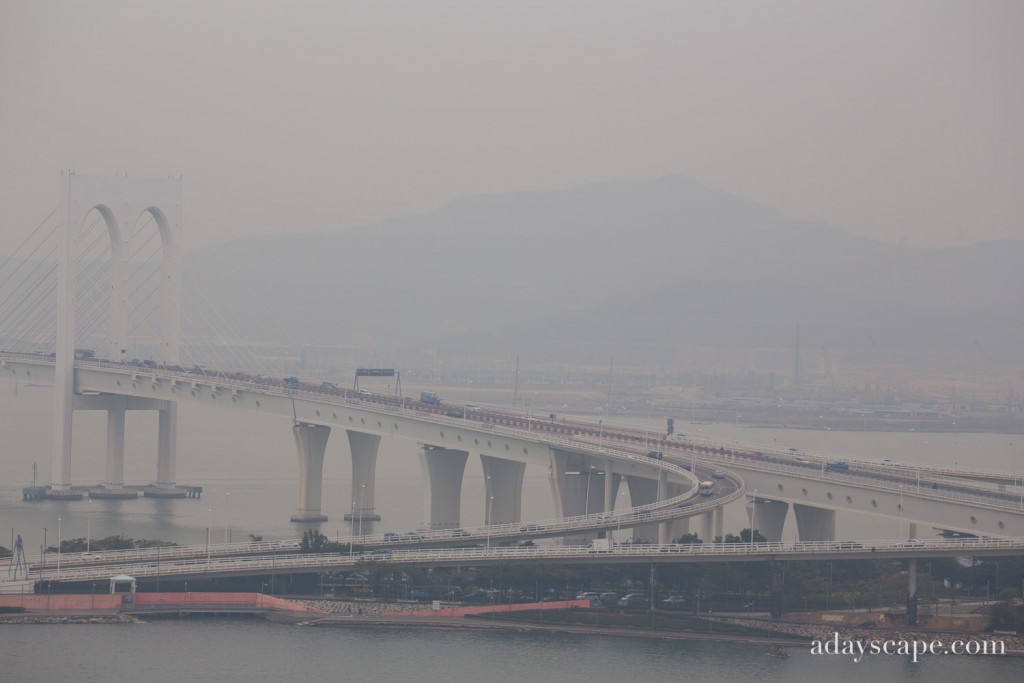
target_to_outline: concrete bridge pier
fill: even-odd
[[[836,541],[836,512],[832,510],[794,503],[794,510],[797,526],[799,539],[806,542],[821,541]]]
[[[665,527],[665,539],[664,543],[669,543],[683,535],[689,533],[689,518],[683,518],[662,523],[661,526]],[[684,484],[668,483],[664,494],[667,499],[681,495],[687,488]]]
[[[910,559],[908,562],[908,569],[907,573],[908,579],[908,589],[906,607],[906,616],[907,626],[918,626],[918,604],[917,581],[917,559]]]
[[[789,504],[781,501],[765,500],[755,495],[747,502],[746,507],[751,529],[757,531],[770,542],[781,542],[785,520],[788,512]]]
[[[158,442],[157,475],[156,488],[174,488],[176,484],[176,452],[177,430],[177,402],[167,401],[158,411]],[[316,498],[319,502],[319,492]]]
[[[702,542],[707,543],[713,543],[716,536],[714,527],[715,515],[715,511],[720,508],[715,508],[715,509],[701,515],[700,514],[701,524],[701,529],[699,536]]]
[[[118,489],[123,488],[124,480],[124,449],[127,402],[123,396],[110,399],[112,404],[107,408],[106,463],[106,469],[105,488]]]
[[[630,498],[634,506],[646,505],[656,503],[659,499],[659,480],[643,478],[636,476],[630,476],[627,482]],[[633,529],[633,539],[645,539],[650,541],[657,542],[661,533],[661,523],[653,523],[636,525]]]
[[[516,523],[521,521],[522,488],[526,467],[525,463],[488,456],[481,454],[480,458],[485,479],[484,515],[485,525]]]
[[[375,511],[375,467],[381,436],[348,430],[346,430],[350,448],[352,463],[351,512],[344,515],[344,521],[378,521],[382,518]]]
[[[784,583],[784,562],[777,561],[771,561],[772,579],[772,586],[770,606],[770,616],[774,619],[781,619],[783,615]]]
[[[604,463],[603,494],[604,492],[603,510],[610,512],[615,508],[615,503],[618,487],[621,477],[614,474],[614,462],[611,458],[606,458]]]
[[[460,527],[460,512],[461,492],[465,467],[469,452],[422,444],[420,451],[420,461],[426,482],[424,498],[424,528],[431,530],[455,528]]]
[[[293,426],[292,430],[295,441],[299,465],[299,504],[295,514],[290,517],[292,522],[320,522],[327,521],[327,517],[321,513],[322,479],[323,459],[331,428],[324,426],[300,423]]]
[[[606,471],[600,467],[601,461],[595,462],[585,456],[556,449],[552,450],[549,474],[556,517],[563,518],[603,512],[607,489],[605,483]],[[584,543],[594,536],[590,532],[563,537],[563,542],[570,545]]]

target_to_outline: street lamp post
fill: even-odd
[[[352,514],[350,516],[350,559],[353,555],[353,544],[355,533],[355,501],[352,501],[351,506],[352,510]]]
[[[594,466],[590,464],[587,480],[587,487],[585,499],[585,516],[589,514],[589,500],[591,484],[591,480],[594,470]]]
[[[903,485],[901,482],[900,487],[900,492],[899,515],[899,524],[897,538],[903,538],[902,530],[903,508]]]
[[[59,582],[60,576],[61,554],[61,518],[62,517],[58,516],[58,542],[57,546],[58,550],[57,559],[57,579]]]
[[[363,538],[362,537],[362,489],[366,488],[367,484],[363,483],[359,483],[359,505],[358,509],[359,519],[359,539]]]
[[[490,494],[488,503],[487,526],[487,536],[486,549],[489,553],[490,546],[491,526],[491,519],[493,506],[494,496]]]
[[[47,532],[47,528],[43,526],[44,532],[44,537],[43,548],[41,552],[41,563],[45,564],[46,542]]]
[[[225,539],[224,541],[227,545],[230,541],[230,533],[228,525],[228,516],[227,511],[229,507],[230,497],[230,491],[226,491],[225,512]]]
[[[87,502],[87,545],[86,552],[89,553],[91,548],[91,513],[92,515],[91,497]]]
[[[755,539],[756,521],[756,511],[757,491],[758,490],[754,489],[754,495],[752,499],[751,531],[750,538],[751,545],[753,544]]]
[[[208,508],[208,525],[206,531],[206,557],[207,565],[211,564],[210,563],[210,535],[212,520],[212,508]]]

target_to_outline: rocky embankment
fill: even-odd
[[[292,600],[296,603],[305,607],[336,615],[360,617],[374,617],[387,616],[426,609],[427,607],[420,603],[387,603],[356,601],[309,600]]]
[[[23,613],[21,614],[9,614],[0,616],[0,624],[104,624],[137,623],[137,619],[131,615],[115,614],[98,616],[76,615],[58,615],[35,613]]]

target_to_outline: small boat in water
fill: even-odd
[[[772,645],[768,649],[766,654],[771,657],[783,659],[789,658],[789,653],[777,646]]]

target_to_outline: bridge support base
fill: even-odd
[[[630,475],[627,480],[627,484],[631,501],[634,506],[647,505],[655,503],[659,500],[659,480],[642,478]],[[651,542],[658,542],[661,523],[651,523],[633,526],[633,539],[644,539]]]
[[[485,525],[516,523],[521,521],[522,488],[526,467],[525,463],[481,455],[480,457],[485,480],[484,513]]]
[[[555,504],[555,515],[559,517],[575,517],[579,515],[595,514],[605,510],[604,503],[608,493],[605,478],[604,460],[592,460],[583,455],[555,449],[551,453],[551,496]],[[590,537],[586,534],[573,537],[579,541]]]
[[[378,521],[382,518],[375,511],[375,467],[381,436],[347,430],[352,462],[351,513],[344,515],[344,521]]]
[[[770,542],[781,542],[785,520],[788,513],[789,504],[785,502],[762,499],[755,493],[751,500],[747,502],[746,506],[750,528],[757,531]]]
[[[469,452],[428,445],[422,445],[420,452],[420,462],[426,481],[424,500],[424,527],[430,530],[456,528],[460,526],[460,514],[461,492],[465,467]]]
[[[807,542],[819,541],[820,542],[836,540],[835,526],[836,522],[836,512],[832,510],[794,503],[794,512],[796,520],[799,540]]]
[[[330,427],[307,424],[297,424],[292,427],[299,463],[299,506],[290,519],[293,522],[320,522],[327,521],[327,517],[321,513],[322,477],[323,460],[327,442],[331,431]]]

